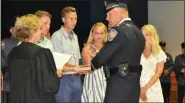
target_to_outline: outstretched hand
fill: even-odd
[[[91,67],[81,67],[81,66],[76,66],[76,67],[74,67],[74,71],[78,72],[80,75],[89,73],[89,70],[91,69]],[[88,69],[89,69],[89,70]]]

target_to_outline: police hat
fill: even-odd
[[[118,8],[116,7],[122,8],[126,8],[127,10],[127,6],[126,2],[127,4],[126,0],[105,0],[106,11],[108,12],[109,11],[113,9],[114,8]]]
[[[166,46],[166,42],[164,41],[162,41],[158,44],[162,47],[165,47]]]
[[[182,44],[181,42],[181,47],[184,48],[185,48],[185,42],[183,42]]]

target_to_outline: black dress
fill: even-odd
[[[12,49],[12,50],[8,56],[8,64],[9,68],[8,70],[10,78],[10,102],[17,103],[55,103],[55,92],[57,92],[59,85],[59,80],[56,72],[56,68],[54,60],[51,51],[48,49],[43,48],[32,43],[24,42],[18,46]]]

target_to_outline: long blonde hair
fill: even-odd
[[[92,36],[93,32],[93,30],[97,27],[102,27],[104,29],[105,33],[105,37],[103,42],[104,44],[107,40],[107,36],[108,34],[107,27],[105,26],[106,25],[100,22],[98,22],[94,24],[91,29],[90,32],[87,42],[87,44],[92,44],[94,41]]]
[[[160,51],[159,40],[159,36],[156,29],[153,25],[149,24],[145,25],[140,29],[143,30],[147,31],[147,35],[148,34],[151,41],[152,49],[152,54],[157,55]]]

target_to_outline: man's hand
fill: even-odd
[[[168,76],[170,72],[167,70],[164,71],[164,76]]]
[[[183,68],[182,67],[181,72],[185,74],[185,68]]]
[[[63,73],[63,69],[57,69],[57,73],[58,77],[61,77]]]

